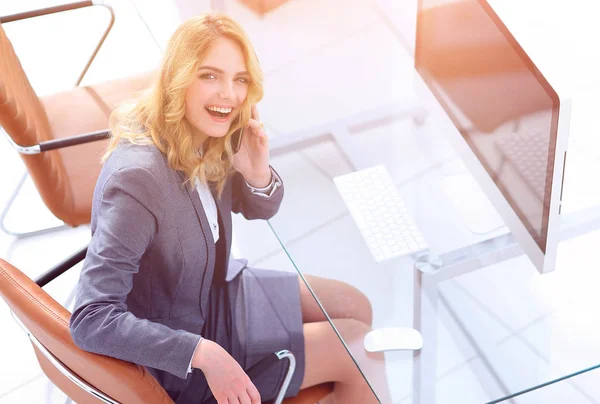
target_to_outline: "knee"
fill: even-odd
[[[339,370],[341,378],[339,381],[343,381],[351,384],[364,381],[361,372],[357,371],[356,364],[361,369],[370,372],[374,369],[381,366],[385,358],[382,352],[371,353],[366,351],[364,347],[364,341],[365,337],[372,329],[370,326],[356,319],[346,318],[348,319],[334,319],[332,320],[339,334],[342,338],[344,343],[351,352],[351,356],[344,351],[338,361]]]
[[[348,285],[350,289],[349,293],[351,297],[352,302],[351,306],[353,309],[350,317],[363,323],[371,327],[373,318],[373,312],[371,303],[365,294],[356,288],[352,286]]]
[[[362,341],[364,336],[371,330],[371,326],[359,320],[352,318],[346,318],[344,319],[332,319],[332,321],[338,331],[345,341],[351,341],[358,340]]]

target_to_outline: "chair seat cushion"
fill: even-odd
[[[47,115],[54,138],[61,138],[108,129],[110,113],[121,103],[131,98],[137,93],[151,86],[155,73],[151,72],[128,78],[115,80],[85,87],[77,87],[67,91],[49,95],[40,99]],[[68,179],[73,200],[63,204],[65,210],[52,213],[71,226],[89,223],[90,219],[92,197],[95,184],[101,168],[100,159],[109,141],[105,140],[60,149],[49,153],[60,153],[65,171],[65,178]]]

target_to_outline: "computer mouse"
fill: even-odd
[[[364,346],[366,351],[371,352],[376,352],[398,350],[418,350],[422,348],[423,344],[423,340],[420,332],[412,328],[404,327],[391,327],[387,328],[379,328],[371,331],[364,337]]]

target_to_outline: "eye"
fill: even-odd
[[[247,78],[243,77],[238,77],[236,80],[244,84],[247,84],[251,81]]]
[[[206,73],[199,76],[203,79],[216,79],[216,76],[214,74],[210,73]]]

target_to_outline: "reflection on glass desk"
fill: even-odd
[[[335,137],[338,141],[303,147],[273,157],[273,163],[284,179],[288,198],[296,198],[295,191],[309,194],[299,206],[287,205],[285,197],[281,210],[270,222],[270,226],[299,273],[331,277],[351,284],[369,297],[373,310],[373,328],[414,327],[422,332],[424,346],[419,352],[391,351],[385,353],[385,373],[370,374],[368,356],[361,341],[346,341],[343,330],[338,330],[339,336],[379,398],[391,395],[391,402],[440,403],[480,403],[499,399],[579,370],[600,363],[600,349],[594,354],[586,344],[586,354],[576,353],[566,358],[557,353],[567,348],[577,350],[577,341],[590,335],[575,335],[554,322],[553,314],[562,310],[578,310],[570,304],[558,301],[556,307],[543,294],[554,274],[540,276],[504,227],[485,234],[473,233],[462,220],[445,190],[446,178],[469,174],[444,137],[428,119],[423,124],[407,119],[381,119],[354,131]],[[415,267],[416,256],[412,255],[376,262],[333,181],[336,176],[379,165],[385,166],[412,217],[428,242],[431,251],[443,259],[443,266],[439,271],[425,275]],[[325,210],[332,219],[307,231],[305,225],[322,216]],[[326,181],[317,181],[307,172],[297,172],[300,168],[316,170],[329,176]],[[306,165],[299,165],[296,157],[303,155]],[[306,235],[300,239],[295,235],[301,230]]]

